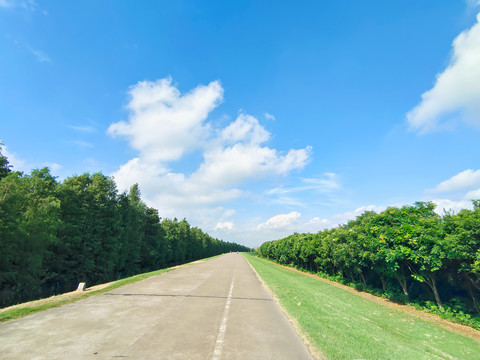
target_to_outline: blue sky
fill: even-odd
[[[138,182],[145,202],[159,209],[161,216],[183,218],[219,238],[252,246],[296,232],[313,232],[348,221],[368,209],[379,211],[387,206],[410,204],[416,201],[436,201],[440,210],[470,207],[470,199],[480,197],[480,3],[476,1],[429,0],[425,1],[234,1],[78,1],[0,0],[0,139],[5,145],[4,151],[16,170],[26,171],[47,165],[60,180],[75,174],[98,171],[114,176],[121,191]]]

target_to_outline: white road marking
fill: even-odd
[[[211,360],[217,360],[221,359],[221,355],[225,336],[227,325],[229,311],[231,302],[234,283],[235,278],[232,278],[232,280],[224,311],[222,320],[220,328],[218,334],[215,346],[213,355]]]

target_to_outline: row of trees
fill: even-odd
[[[441,309],[444,301],[461,302],[463,307],[480,314],[480,201],[473,201],[473,210],[465,209],[456,214],[450,212],[441,217],[434,212],[435,207],[433,203],[417,202],[414,206],[392,207],[378,214],[372,211],[367,212],[344,225],[312,234],[295,234],[280,240],[263,243],[257,250],[260,255],[286,265],[290,265],[336,277],[345,281],[360,284],[365,288],[376,289],[386,292],[402,294],[403,300],[434,300]]]
[[[73,176],[59,183],[47,168],[34,170],[29,174],[12,171],[7,158],[0,153],[0,306],[6,306],[16,303],[74,289],[79,282],[86,282],[90,285],[106,282],[132,275],[231,251],[249,251],[244,246],[215,239],[196,227],[191,227],[185,219],[181,221],[160,218],[157,210],[149,207],[141,200],[138,185],[133,185],[128,193],[118,193],[113,179],[100,173]]]

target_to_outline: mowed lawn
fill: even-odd
[[[410,360],[423,359],[480,359],[480,342],[471,338],[449,330],[426,320],[420,319],[401,310],[367,299],[349,291],[314,278],[260,259],[251,254],[243,254],[277,298],[290,317],[298,322],[300,333],[307,337],[312,346],[323,353],[329,359],[406,359]]]

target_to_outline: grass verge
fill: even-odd
[[[220,256],[220,254],[212,257],[203,259],[169,268],[162,269],[146,273],[139,274],[109,283],[99,289],[95,290],[98,286],[94,286],[91,291],[88,288],[86,292],[73,292],[38,300],[23,304],[15,305],[4,309],[0,309],[0,322],[3,322],[15,319],[34,313],[68,304],[92,296],[101,294],[129,284],[133,283],[158,275],[171,271],[181,266],[187,265],[199,261],[205,261]]]
[[[349,291],[312,277],[257,258],[254,254],[244,253],[245,256],[288,314],[298,323],[300,333],[307,338],[310,344],[329,359],[480,359],[480,342],[404,312],[360,296]]]

